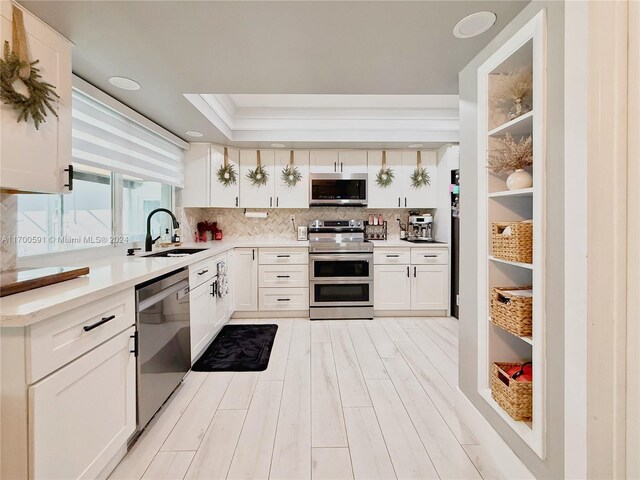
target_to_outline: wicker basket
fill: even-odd
[[[510,367],[522,365],[518,363],[493,363],[491,369],[491,390],[493,399],[516,421],[528,421],[532,419],[532,394],[533,386],[532,382],[517,381],[509,377],[506,372]]]
[[[530,296],[524,296],[509,292],[525,290],[531,290],[532,286],[522,286],[518,287],[494,287],[491,294],[491,321],[499,327],[517,336],[532,336],[532,304],[533,298]]]
[[[492,252],[494,257],[509,261],[528,263],[532,263],[533,237],[533,224],[530,222],[497,222],[492,224]],[[509,236],[502,235],[506,227],[510,227],[511,233]]]

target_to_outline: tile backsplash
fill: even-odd
[[[203,221],[216,222],[226,238],[236,239],[261,237],[267,239],[297,239],[297,225],[306,225],[314,219],[368,219],[369,213],[383,213],[383,219],[387,221],[388,238],[398,238],[400,230],[396,218],[400,219],[402,223],[406,225],[409,209],[399,209],[371,210],[365,208],[351,207],[318,207],[306,209],[274,209],[258,210],[246,209],[250,211],[266,211],[268,215],[267,219],[246,218],[243,209],[191,208],[183,208],[181,225],[188,225],[190,237],[186,238],[187,228],[182,229],[183,240],[191,240],[196,230],[196,224]],[[295,221],[290,220],[294,217]]]

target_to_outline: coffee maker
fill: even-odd
[[[408,240],[413,241],[420,241],[429,242],[433,241],[433,218],[431,214],[419,214],[415,212],[410,212],[408,223]]]

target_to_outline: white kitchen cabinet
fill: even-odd
[[[235,309],[234,300],[234,295],[235,289],[234,282],[235,274],[234,270],[235,254],[234,250],[227,251],[227,269],[228,291],[226,299],[227,319],[231,318],[233,314]]]
[[[182,207],[209,207],[230,208],[239,207],[239,201],[240,179],[234,184],[226,186],[218,180],[217,171],[224,163],[224,147],[203,143],[191,143],[190,150],[185,153],[184,160],[184,187],[182,191]],[[228,163],[232,165],[239,177],[239,150],[228,148]]]
[[[368,175],[368,208],[398,208],[402,206],[404,201],[404,185],[401,177],[403,173],[402,166],[402,152],[397,150],[386,152],[386,165],[393,171],[394,179],[390,186],[382,187],[377,184],[377,176],[382,166],[382,151],[368,151],[368,165],[367,169]]]
[[[337,172],[341,173],[356,174],[362,174],[367,172],[367,151],[363,150],[346,150],[344,151],[339,151],[338,165]]]
[[[416,208],[421,209],[438,207],[437,188],[437,151],[421,151],[421,158],[422,166],[428,173],[430,177],[430,184],[417,189],[412,186],[411,175],[417,167],[417,151],[404,151],[402,154],[402,171],[400,179],[404,195],[401,207],[406,208]]]
[[[310,169],[311,173],[334,173],[338,171],[339,154],[337,150],[310,150]]]
[[[210,151],[210,178],[209,182],[210,188],[210,207],[229,208],[239,207],[240,185],[240,179],[238,178],[235,184],[231,184],[226,187],[218,178],[218,171],[224,164],[224,153],[225,147],[216,145],[212,145]],[[237,175],[239,176],[240,168],[239,164],[240,160],[240,154],[239,149],[227,148],[227,160],[229,165],[232,165]]]
[[[136,423],[136,359],[132,352],[134,328],[132,327],[67,365],[29,388],[29,414],[31,445],[31,465],[30,478],[58,478],[62,479],[95,478],[99,476],[135,431]]]
[[[31,119],[27,122],[17,122],[17,113],[10,105],[0,104],[0,156],[2,160],[0,168],[0,187],[5,191],[53,193],[65,193],[69,191],[64,185],[68,180],[68,175],[64,170],[71,162],[71,140],[72,44],[66,39],[18,5],[15,5],[24,12],[24,21],[30,58],[39,60],[38,67],[43,80],[55,86],[55,93],[61,97],[53,102],[58,118],[48,111],[45,121],[36,129]],[[0,1],[1,44],[8,40],[11,44],[12,26],[12,2]]]
[[[234,252],[234,264],[233,277],[234,299],[235,311],[258,311],[258,249],[252,248],[236,248]]]
[[[192,363],[199,356],[212,338],[217,320],[216,299],[213,293],[213,277],[209,279],[191,290],[190,295],[190,320],[191,354]]]
[[[412,310],[446,310],[448,306],[449,295],[448,276],[448,265],[413,265],[412,267],[411,306]]]
[[[260,151],[261,164],[266,172],[268,179],[266,185],[255,186],[247,176],[251,170],[255,170],[257,166],[257,150],[240,150],[240,176],[239,180],[240,186],[240,207],[245,208],[271,208],[275,207],[275,191],[274,186],[277,181],[275,167],[275,158],[274,151],[264,150]]]
[[[290,165],[291,155],[291,151],[288,150],[284,151],[280,150],[275,152],[275,175],[274,180],[275,190],[274,194],[275,198],[274,208],[309,208],[309,151],[294,151],[294,168],[295,166],[303,177],[295,186],[291,187],[282,180],[282,175],[283,169]]]
[[[411,291],[412,279],[409,265],[398,265],[387,264],[383,265],[374,265],[374,310],[407,310],[411,309]]]

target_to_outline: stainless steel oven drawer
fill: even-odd
[[[328,281],[311,281],[309,294],[311,307],[348,306],[373,306],[373,281],[354,282],[353,280],[346,281],[334,280]]]
[[[311,281],[342,281],[357,282],[373,280],[373,254],[309,254],[309,277]]]

